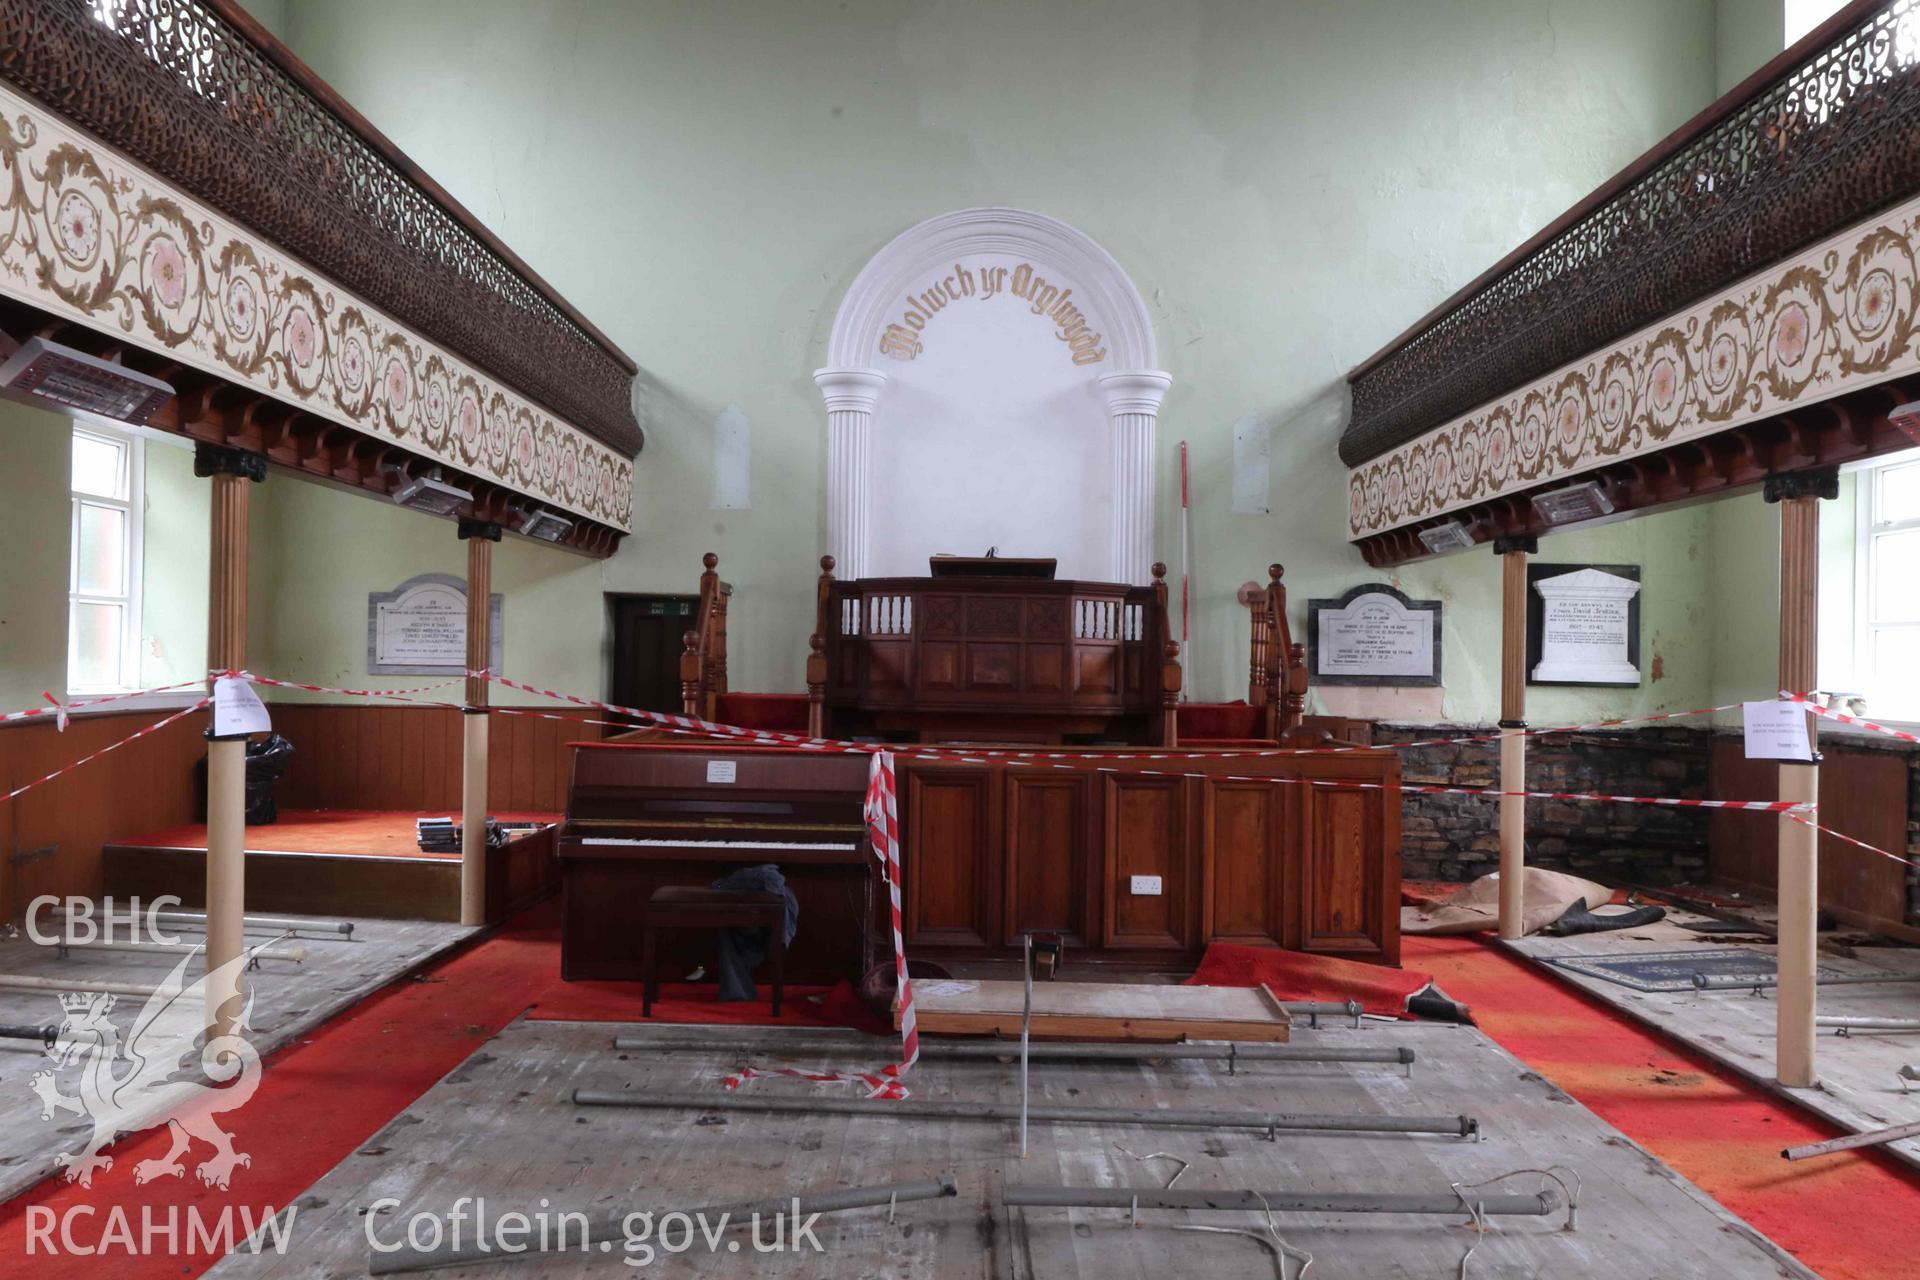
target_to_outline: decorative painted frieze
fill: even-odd
[[[1501,495],[1576,476],[1594,468],[1816,402],[1920,368],[1920,324],[1916,317],[1916,252],[1920,250],[1920,200],[1913,200],[1819,244],[1750,278],[1349,471],[1349,534],[1354,540]]]
[[[0,292],[362,431],[624,531],[631,529],[633,464],[589,436],[182,192],[52,113],[0,85]]]

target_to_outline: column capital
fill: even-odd
[[[888,382],[887,374],[871,368],[830,368],[817,369],[812,376],[824,399],[829,412],[852,410],[871,414],[875,409],[879,396]]]
[[[1766,477],[1763,483],[1763,497],[1768,504],[1802,498],[1833,500],[1838,498],[1838,467],[1829,467],[1814,470],[1773,474]]]
[[[196,477],[205,478],[224,474],[238,476],[257,483],[266,480],[267,460],[265,454],[203,442],[196,442],[193,468]]]
[[[1142,370],[1105,374],[1095,381],[1105,401],[1110,415],[1141,414],[1157,417],[1162,401],[1171,384],[1171,375],[1161,371]]]

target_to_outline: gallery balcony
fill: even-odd
[[[1428,555],[1420,531],[1458,522],[1454,546],[1547,528],[1531,496],[1588,478],[1601,490],[1588,512],[1603,515],[1760,483],[1768,476],[1907,446],[1885,411],[1920,395],[1909,393],[1914,243],[1906,207],[1920,191],[1920,5],[1914,0],[1856,0],[1672,134],[1351,371],[1352,416],[1338,447],[1351,472],[1350,537],[1376,565]]]
[[[232,0],[0,0],[0,181],[9,198],[0,214],[0,327],[14,346],[36,336],[163,380],[175,394],[150,423],[382,493],[427,471],[476,495],[465,514],[491,519],[545,509],[572,526],[558,541],[603,555],[631,525],[632,461],[644,441],[630,404],[636,366],[604,334]]]

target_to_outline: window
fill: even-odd
[[[137,689],[139,677],[141,510],[143,471],[142,443],[138,438],[91,426],[72,431],[68,683],[72,693]]]
[[[1860,472],[1857,477],[1858,519],[1855,646],[1855,677],[1868,695],[1871,714],[1920,721],[1920,574],[1920,461],[1904,461]]]

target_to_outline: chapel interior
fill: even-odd
[[[1920,1263],[1920,0],[0,0],[0,1079],[0,1275],[148,1278],[685,1274],[1099,1280],[1127,1277],[1911,1277]]]

